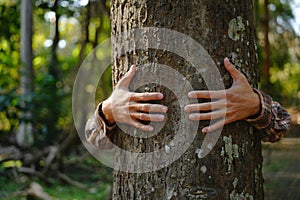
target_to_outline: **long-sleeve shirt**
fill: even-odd
[[[259,114],[254,118],[249,118],[245,120],[251,123],[260,133],[260,139],[265,142],[275,142],[279,140],[286,134],[290,125],[290,116],[288,112],[277,102],[272,100],[272,98],[261,91],[254,89],[255,92],[259,95],[261,104],[261,110]],[[102,104],[100,103],[97,108],[94,114],[88,121],[86,125],[85,132],[86,137],[87,141],[91,143],[98,148],[102,149],[109,148],[107,145],[108,144],[106,134],[114,128],[114,126],[110,127],[105,123],[105,119],[98,114],[102,112]]]
[[[259,95],[261,104],[261,111],[258,117],[257,117],[253,119],[246,119],[246,121],[250,122],[255,128],[259,130],[261,134],[260,136],[262,141],[267,142],[276,142],[278,141],[287,133],[290,126],[290,116],[288,112],[277,102],[272,100],[272,98],[268,95],[256,89],[253,90]]]

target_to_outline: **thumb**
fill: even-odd
[[[239,78],[243,77],[243,74],[238,71],[235,66],[231,63],[227,57],[224,60],[224,64],[226,69],[229,73],[233,79],[234,80],[241,79]]]
[[[120,79],[118,83],[118,87],[124,87],[128,88],[131,81],[135,74],[136,70],[136,66],[134,65],[132,65],[129,70],[130,71],[126,72],[124,76]]]

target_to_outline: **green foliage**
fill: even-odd
[[[285,105],[294,101],[295,97],[300,98],[295,95],[295,90],[299,89],[297,84],[295,84],[300,77],[288,78],[284,78],[280,74],[286,73],[288,66],[292,65],[294,66],[292,70],[297,70],[296,62],[298,62],[297,57],[299,52],[296,50],[298,45],[297,38],[299,38],[296,34],[292,26],[291,22],[294,18],[293,10],[292,9],[293,1],[279,0],[269,0],[268,8],[270,15],[268,21],[264,20],[265,14],[263,9],[264,1],[260,0],[256,0],[257,10],[256,16],[257,16],[256,24],[258,43],[259,67],[261,76],[262,89],[267,91],[275,99],[279,101],[283,100]],[[268,81],[266,79],[263,69],[265,66],[263,59],[264,48],[265,43],[264,38],[264,27],[267,22],[269,27],[270,56],[271,64],[270,75],[271,73],[271,78],[270,83],[272,84],[267,85]],[[287,88],[291,88],[294,87],[287,92]]]
[[[18,11],[18,7],[16,3],[9,4],[4,3],[0,5],[0,19],[1,23],[0,36],[0,133],[8,133],[15,128],[18,124],[18,110],[20,109],[19,98],[18,93],[17,95],[19,80],[19,74],[18,70],[19,58],[20,57],[19,52],[19,39],[20,41],[19,32],[19,27],[20,25],[19,20],[20,14]]]
[[[18,125],[18,121],[17,119],[19,118],[18,111],[20,108],[19,100],[19,96],[17,96],[15,90],[11,90],[7,96],[7,94],[3,95],[1,93],[0,98],[0,122],[1,120],[0,127],[0,133],[3,132],[9,132],[14,129]]]
[[[292,29],[291,20],[295,18],[292,11],[291,2],[287,1],[271,0],[269,7],[271,11],[271,18],[269,22],[269,25],[271,29],[270,32],[271,52],[271,56],[272,66],[282,68],[286,63],[290,61],[291,56],[289,50],[289,40],[295,37],[293,27]]]
[[[1,187],[0,190],[0,199],[14,200],[15,199],[25,199],[27,198],[21,195],[20,191],[24,191],[29,188],[32,182],[36,182],[40,184],[45,192],[51,196],[55,200],[75,200],[88,199],[92,200],[97,199],[106,199],[110,192],[111,186],[112,181],[111,170],[98,164],[98,161],[90,157],[88,157],[82,161],[82,163],[68,167],[65,171],[66,175],[74,180],[79,182],[87,186],[87,188],[81,189],[75,186],[70,185],[56,178],[55,174],[48,177],[48,184],[41,182],[37,179],[20,174],[16,174],[13,176],[12,172],[8,170],[9,168],[22,166],[20,162],[13,162],[9,161],[0,165],[0,183]],[[71,159],[71,156],[64,159],[67,160]]]
[[[277,96],[278,100],[285,103],[287,105],[291,105],[297,103],[299,103],[300,95],[300,64],[298,63],[287,63],[283,66],[283,70],[277,67],[273,67],[271,70],[271,83],[273,84],[277,91],[280,91],[280,95]]]
[[[92,11],[72,0],[66,1],[57,0],[53,5],[53,1],[43,0],[35,0],[34,17],[34,28],[33,43],[34,57],[33,61],[34,73],[34,92],[32,96],[28,96],[25,100],[26,104],[29,105],[26,109],[30,109],[33,113],[33,120],[37,137],[36,144],[42,145],[46,142],[51,144],[56,143],[63,132],[72,129],[71,93],[72,87],[76,72],[80,63],[88,53],[92,50],[94,45],[108,38],[110,33],[110,26],[109,17],[104,14],[92,14],[89,20],[85,17],[87,13]],[[20,121],[29,119],[22,119],[19,112],[24,110],[20,103],[19,89],[20,79],[19,71],[20,63],[20,18],[19,1],[4,1],[0,3],[0,21],[8,23],[1,23],[0,36],[0,104],[0,119],[1,121],[0,132],[13,133],[17,130],[18,125]],[[53,44],[44,45],[46,40],[53,42],[54,24],[55,19],[59,21],[59,37],[60,41],[65,41],[66,45],[62,47],[58,46],[53,52]],[[98,94],[103,98],[108,96],[111,89],[111,74],[109,71],[102,81]],[[86,23],[89,23],[89,37],[87,41],[83,30]],[[56,13],[56,18],[50,19],[45,16],[51,12]],[[52,75],[51,69],[53,65],[57,73]],[[101,26],[101,30],[97,28]]]
[[[11,36],[15,36],[18,35],[20,28],[19,30],[20,24],[20,19],[19,21],[20,16],[20,12],[18,10],[18,6],[16,3],[12,3],[8,4],[3,3],[1,4],[0,5],[0,11],[1,15],[0,16],[1,25],[0,34],[1,39],[5,38],[6,39],[17,39],[17,38]]]
[[[0,198],[3,199],[14,192],[22,189],[23,188],[23,184],[17,181],[12,181],[6,177],[4,176],[0,176],[0,182],[1,186],[0,193]],[[14,198],[8,198],[11,199],[16,199],[16,197],[12,197]]]

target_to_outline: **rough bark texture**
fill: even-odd
[[[206,122],[200,122],[198,134],[193,143],[183,156],[169,166],[154,172],[138,174],[114,171],[113,199],[263,199],[263,187],[262,166],[261,145],[259,137],[248,123],[242,121],[225,126],[217,143],[209,154],[204,158],[200,159],[195,152],[203,140],[203,136],[200,131]],[[230,87],[231,80],[223,65],[224,56],[230,57],[240,71],[244,73],[251,84],[255,87],[257,83],[257,59],[255,41],[255,34],[253,14],[253,5],[251,0],[240,1],[206,0],[177,0],[135,0],[129,1],[111,0],[111,12],[112,34],[115,35],[127,30],[142,27],[160,27],[172,29],[190,36],[202,45],[208,52],[214,60],[223,76],[223,80],[226,87]],[[140,64],[150,62],[156,62],[170,66],[186,76],[191,75],[192,71],[188,62],[173,54],[156,50],[150,49],[146,51],[138,51],[121,57],[113,62],[113,74],[114,84],[126,72],[131,64]],[[155,139],[160,145],[167,142],[176,128],[177,117],[180,111],[172,93],[165,89],[158,86],[153,89],[165,92],[165,99],[161,102],[169,106],[168,120],[161,132]],[[115,143],[124,148],[130,148],[134,151],[151,151],[151,143],[147,140],[135,139],[131,136],[125,135],[119,131],[114,138]],[[191,79],[192,84],[195,89],[205,89],[205,84],[198,82],[199,78]],[[180,85],[180,80],[174,80],[174,84]]]

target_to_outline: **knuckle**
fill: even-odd
[[[226,92],[226,98],[228,99],[232,99],[234,96],[234,94],[229,90],[227,91]]]
[[[135,109],[135,106],[133,104],[129,104],[128,106],[128,110],[131,111]]]
[[[212,106],[210,104],[206,103],[205,105],[204,103],[203,109],[208,110],[210,110]]]
[[[199,115],[199,119],[209,119],[213,116],[209,114],[204,113],[206,114],[203,114]]]
[[[139,116],[140,119],[143,120],[147,120],[147,118],[146,114],[142,113],[140,113]]]
[[[145,101],[147,98],[147,94],[142,94],[144,95],[141,95],[139,99],[142,101]]]
[[[135,113],[131,113],[129,114],[130,118],[136,118]]]
[[[201,119],[201,115],[197,113],[193,114],[192,115],[192,119],[195,120],[200,120]]]
[[[130,76],[130,72],[126,72],[123,77],[122,79],[128,79]]]
[[[136,96],[135,93],[129,93],[128,97],[129,97],[130,100],[134,100]]]
[[[204,103],[203,105],[199,104],[198,105],[194,105],[192,108],[192,111],[197,111],[206,110],[206,106]]]
[[[189,93],[189,96],[192,98],[198,98],[198,94],[199,95],[197,91],[193,91]]]
[[[193,95],[196,99],[197,98],[201,97],[201,92],[199,91],[194,91]]]
[[[195,111],[195,105],[190,105],[186,108],[188,108],[189,112],[191,112]]]
[[[143,104],[142,106],[142,110],[145,111],[149,110],[149,105],[147,104]]]

